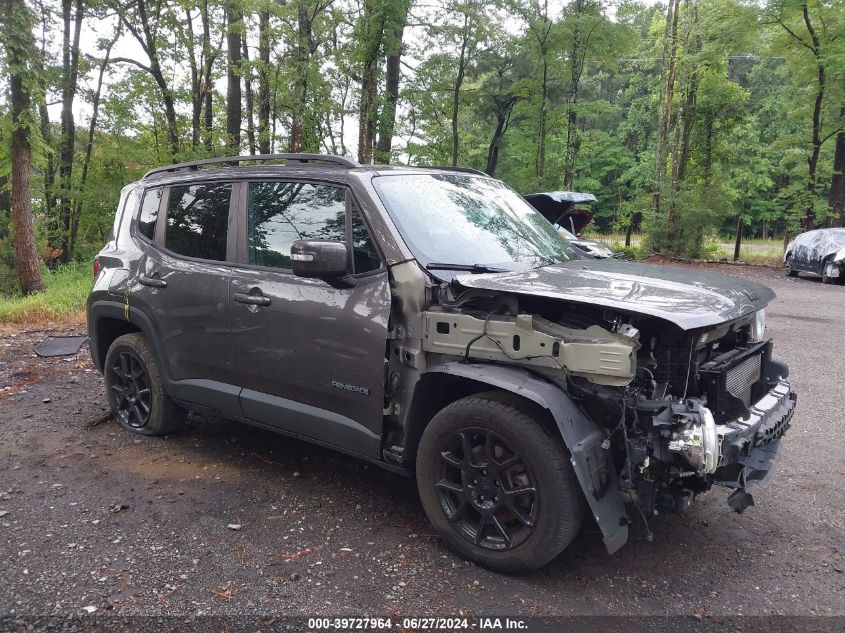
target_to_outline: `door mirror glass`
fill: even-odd
[[[320,240],[296,240],[291,247],[291,262],[293,271],[298,277],[335,278],[345,276],[348,272],[348,251],[347,246],[344,242]]]

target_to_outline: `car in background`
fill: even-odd
[[[794,277],[803,272],[812,273],[821,277],[823,283],[828,284],[835,283],[841,285],[845,284],[845,228],[827,228],[813,230],[800,234],[790,241],[786,248],[784,256],[784,264],[787,276]]]
[[[557,228],[560,233],[573,247],[579,255],[591,259],[601,259],[612,258],[617,256],[610,247],[601,242],[585,238],[582,232],[591,221],[593,216],[592,211],[579,205],[590,204],[596,202],[596,198],[593,194],[577,192],[561,191],[528,194],[524,196],[526,200]]]

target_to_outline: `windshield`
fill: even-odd
[[[502,182],[478,176],[450,174],[408,174],[376,177],[373,181],[378,194],[417,259],[432,269],[437,263],[518,270],[577,258],[572,248],[544,217]]]

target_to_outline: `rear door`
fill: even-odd
[[[235,369],[242,385],[241,404],[244,415],[272,427],[323,442],[348,451],[375,456],[379,455],[384,393],[385,352],[390,301],[388,276],[367,227],[346,187],[336,183],[274,180],[242,183],[238,266],[233,269],[230,290]],[[321,239],[346,242],[350,252],[348,284],[331,284],[323,280],[298,277],[291,272],[290,251],[293,242],[300,239]]]
[[[157,340],[174,397],[231,413],[239,413],[238,386],[233,380],[233,370],[228,293],[231,270],[229,242],[235,239],[229,232],[230,216],[233,222],[237,204],[232,202],[233,185],[228,181],[163,187],[146,190],[134,234],[145,253],[132,289],[132,303],[143,306],[157,331]]]

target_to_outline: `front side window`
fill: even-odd
[[[376,248],[371,238],[364,222],[357,209],[353,209],[352,214],[352,240],[354,267],[354,274],[361,274],[381,269],[381,261]]]
[[[575,259],[575,254],[571,247],[550,222],[504,183],[493,179],[469,175],[445,174],[403,174],[376,177],[373,182],[380,197],[415,256],[434,270],[439,263],[454,266],[483,266],[515,270]]]
[[[174,253],[190,257],[218,261],[226,261],[226,252],[228,217],[232,186],[226,183],[171,187],[167,208],[165,247]]]
[[[139,216],[138,227],[139,232],[150,240],[154,239],[156,223],[159,211],[162,189],[153,189],[147,191],[144,196]]]
[[[294,241],[312,239],[317,240],[346,241],[346,211],[345,192],[343,188],[319,184],[292,182],[250,182],[248,193],[248,243],[249,263],[257,265],[287,269],[291,268],[290,252]]]

